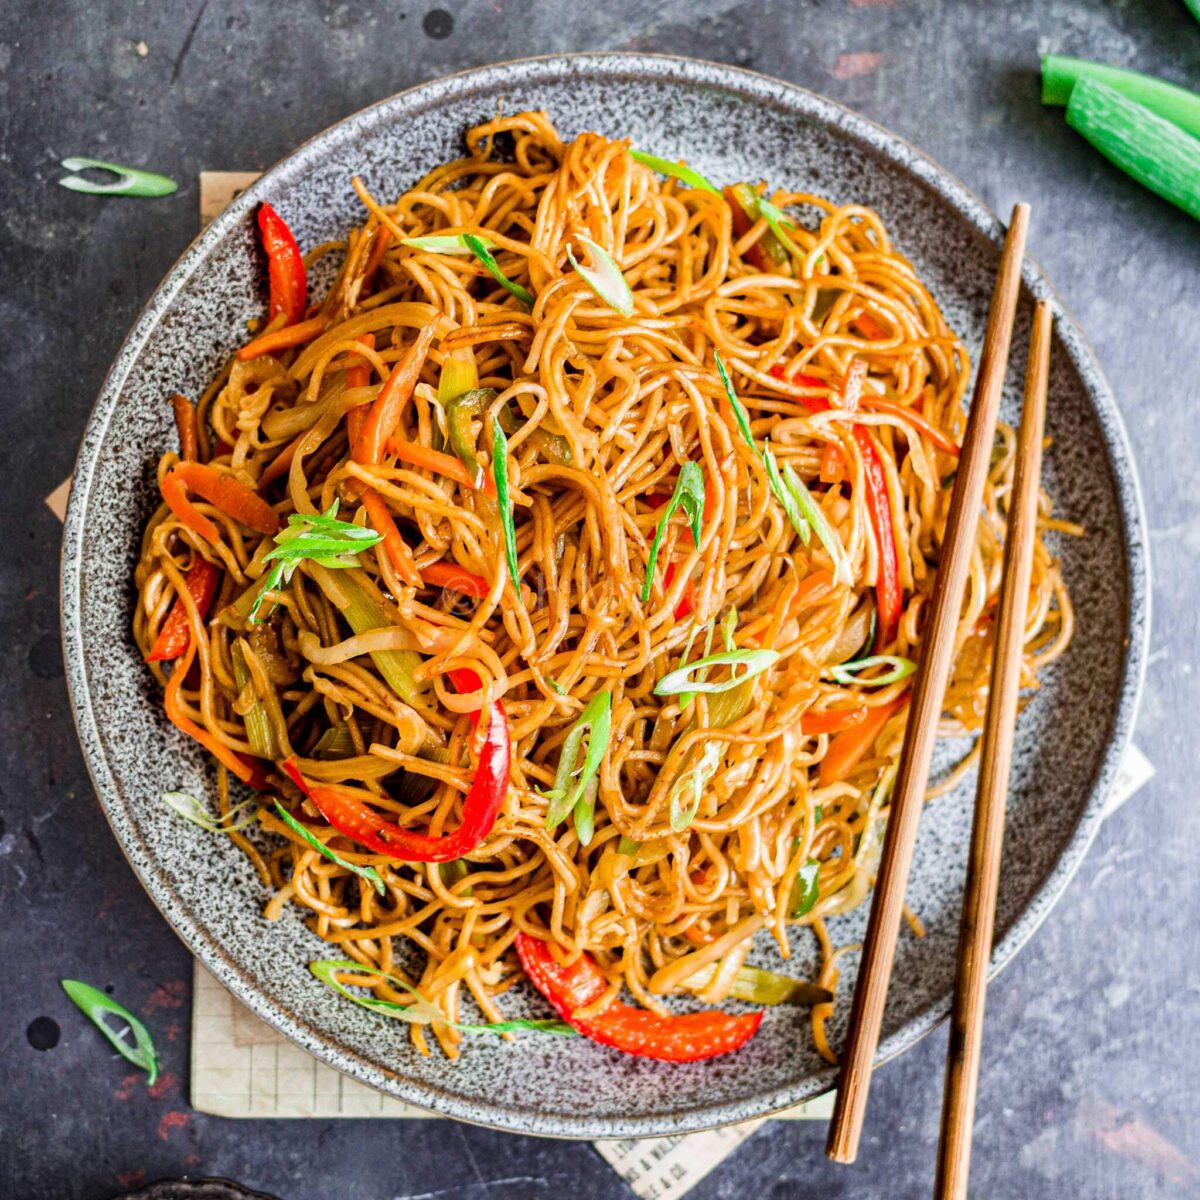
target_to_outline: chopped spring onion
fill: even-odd
[[[507,455],[507,439],[497,418],[493,415],[493,434],[492,467],[505,545],[506,562],[513,587],[520,596],[520,581],[513,510],[509,489]]]
[[[735,635],[738,622],[737,608],[732,606],[720,623],[720,628],[726,651],[732,652],[736,650]]]
[[[433,253],[456,255],[475,253],[465,240],[470,236],[486,248],[495,244],[491,239],[483,235],[449,234],[451,235],[429,235],[402,239],[401,244],[420,250]]]
[[[58,180],[59,185],[76,192],[95,195],[114,195],[147,198],[163,197],[174,193],[179,186],[175,181],[162,175],[139,169],[90,158],[77,156],[63,159],[60,166],[71,172],[93,169],[109,172],[118,177],[112,181],[101,183],[73,174]]]
[[[530,291],[507,277],[482,239],[473,234],[462,234],[462,241],[489,273],[493,279],[518,299],[530,307],[534,306],[535,298]]]
[[[799,869],[790,894],[788,906],[790,916],[794,919],[801,918],[813,908],[819,897],[819,887],[818,883],[819,861],[810,857]]]
[[[804,517],[812,527],[833,561],[836,581],[849,585],[853,585],[853,577],[848,558],[839,537],[826,518],[815,498],[790,465],[786,462],[782,469],[783,480],[794,497]]]
[[[546,681],[550,688],[560,696],[564,696],[568,694],[565,688],[555,680],[551,679]]]
[[[760,214],[766,220],[768,226],[785,248],[798,257],[805,257],[805,252],[793,242],[787,232],[788,220],[784,212],[761,196],[757,198],[757,208]]]
[[[867,657],[833,666],[827,669],[825,673],[834,680],[845,685],[883,686],[897,682],[916,672],[916,662],[903,656],[889,655],[880,655]],[[863,679],[857,673],[875,666],[890,665],[892,669],[880,676]]]
[[[443,362],[439,379],[437,397],[440,405],[444,408],[457,397],[478,388],[478,371],[470,349],[448,353]]]
[[[781,657],[777,651],[769,649],[741,649],[716,653],[679,667],[664,676],[654,688],[655,695],[673,695],[688,691],[692,692],[715,693],[728,691],[766,670]],[[731,670],[730,678],[718,681],[697,680],[689,677],[695,672],[717,665],[729,665]],[[744,668],[740,674],[737,670],[738,666]]]
[[[67,995],[93,1023],[123,1058],[148,1073],[147,1085],[153,1085],[158,1075],[157,1055],[150,1034],[140,1020],[105,993],[79,980],[66,979],[59,981]],[[110,1015],[125,1023],[126,1029],[115,1030],[104,1019]],[[126,1032],[133,1033],[133,1045],[124,1036]]]
[[[489,1024],[466,1024],[450,1020],[445,1013],[409,984],[394,974],[350,960],[320,960],[309,964],[312,974],[340,995],[371,1011],[417,1024],[440,1023],[463,1032],[474,1033],[500,1034],[525,1030],[573,1036],[577,1033],[571,1026],[557,1019],[531,1020],[519,1019]],[[335,977],[335,973],[342,971],[381,976],[414,997],[412,1004],[404,1005],[370,996],[355,995]]]
[[[360,866],[346,860],[334,852],[308,829],[298,821],[276,800],[275,807],[283,822],[313,848],[330,860],[370,883],[380,896],[386,895],[386,889],[382,879],[374,868]]]
[[[585,266],[577,260],[568,244],[567,256],[571,265],[597,297],[619,314],[627,318],[632,315],[634,307],[633,294],[620,268],[612,257],[598,243],[579,233],[576,239],[588,249],[593,265]]]
[[[338,760],[351,757],[357,752],[348,725],[338,723],[327,728],[310,752],[310,757],[326,760]]]
[[[622,834],[617,845],[617,853],[624,856],[633,857],[637,855],[641,848],[641,844]]]
[[[738,969],[730,994],[735,998],[750,1003],[771,1006],[786,1004],[809,1006],[831,1002],[834,996],[826,989],[814,984],[752,966],[744,965]],[[719,964],[713,963],[690,975],[686,981],[687,987],[702,988],[711,983]]]
[[[235,832],[252,824],[255,819],[254,815],[240,816],[243,811],[256,805],[256,799],[250,799],[230,808],[228,812],[219,818],[213,818],[203,804],[194,796],[178,791],[161,793],[161,799],[180,816],[207,832],[214,833],[226,833]]]
[[[673,832],[681,832],[689,826],[697,814],[704,789],[720,764],[726,745],[719,741],[711,741],[706,744],[700,759],[693,765],[683,771],[672,787],[669,797],[669,823]],[[692,801],[685,807],[682,802],[683,793],[690,788]]]
[[[659,173],[676,179],[694,188],[703,189],[720,196],[720,190],[693,169],[681,162],[675,162],[641,151],[632,149],[628,152],[635,161]]]
[[[695,542],[698,548],[701,540],[705,497],[703,472],[697,463],[690,461],[683,464],[670,500],[662,511],[650,549],[641,597],[643,604],[649,599],[659,551],[669,520],[681,505],[689,520]]]
[[[1111,87],[1085,77],[1080,79],[1072,90],[1066,113],[1067,122],[1102,154],[1135,180],[1195,218],[1200,220],[1200,141]]]
[[[287,584],[302,561],[310,560],[324,567],[336,569],[352,568],[358,565],[357,556],[361,551],[371,548],[382,540],[382,535],[369,528],[335,519],[339,502],[335,499],[326,513],[318,515],[291,514],[285,529],[274,536],[276,547],[264,556],[263,562],[272,561],[274,565],[257,593],[249,615],[250,624],[258,623],[258,611],[268,592],[278,591],[280,587]]]
[[[608,745],[611,733],[611,694],[606,690],[595,694],[570,729],[563,742],[553,788],[547,795],[549,802],[546,821],[546,829],[553,829],[573,810],[576,815],[576,828],[581,844],[586,845],[590,840],[589,816],[585,794],[598,772]],[[582,765],[578,763],[580,747],[585,735],[589,740]],[[585,828],[580,828],[581,817]]]
[[[746,410],[736,395],[724,363],[718,352],[714,351],[714,357],[719,375],[741,434],[752,452],[764,462],[770,488],[804,545],[808,545],[811,537],[810,522],[784,483],[779,467],[769,446],[760,447],[753,436]],[[785,465],[785,471],[792,469]]]
[[[1194,136],[1200,137],[1200,94],[1141,73],[1075,58],[1047,54],[1042,60],[1042,100],[1045,105],[1067,106],[1077,81],[1086,79],[1106,85]]]
[[[244,655],[249,645],[244,638],[239,638],[231,645],[231,653],[234,681],[240,695],[248,689],[257,697],[243,717],[248,742],[254,755],[272,760],[280,758],[278,740],[266,706],[254,690],[251,674]]]

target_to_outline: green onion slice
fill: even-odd
[[[635,161],[661,174],[674,178],[695,188],[706,190],[720,196],[720,190],[696,171],[683,163],[671,161],[642,151],[632,149],[628,152]]]
[[[756,202],[758,210],[777,239],[793,254],[801,258],[805,257],[805,252],[793,242],[787,232],[788,221],[785,213],[763,197],[758,197]]]
[[[1042,58],[1042,100],[1045,105],[1067,106],[1077,81],[1085,79],[1108,86],[1195,137],[1200,137],[1200,94],[1145,74],[1076,58],[1048,54]]]
[[[278,800],[275,800],[275,807],[283,822],[313,848],[330,860],[370,883],[381,897],[386,895],[386,888],[382,879],[374,868],[361,866],[350,862],[338,855],[289,813]]]
[[[113,173],[117,178],[110,182],[97,182],[72,174],[56,181],[63,187],[79,193],[97,195],[115,195],[148,198],[162,197],[174,193],[179,186],[175,181],[160,174],[86,157],[63,158],[61,165],[64,169],[73,172],[89,169],[96,169]]]
[[[681,832],[690,826],[698,811],[704,788],[719,766],[724,752],[725,744],[718,741],[707,742],[699,761],[683,771],[672,787],[669,798],[669,823],[673,832]],[[691,802],[685,807],[682,802],[684,792],[691,789]]]
[[[565,688],[555,680],[549,678],[546,682],[551,689],[560,696],[565,696],[568,694]]]
[[[804,518],[808,521],[832,559],[835,569],[835,580],[848,585],[853,585],[853,577],[848,558],[839,537],[826,518],[815,498],[790,465],[786,462],[782,469],[783,480],[796,501]]]
[[[195,796],[179,791],[161,793],[161,799],[180,816],[207,832],[214,833],[226,833],[235,832],[252,824],[255,819],[254,815],[239,816],[244,810],[254,808],[258,802],[253,798],[231,807],[227,813],[218,818],[213,818],[207,809]]]
[[[519,1019],[489,1024],[469,1024],[452,1021],[426,997],[398,976],[351,960],[321,960],[308,964],[312,974],[343,997],[371,1011],[415,1024],[440,1023],[464,1032],[499,1034],[527,1030],[575,1036],[576,1031],[566,1023],[556,1019],[538,1020]],[[379,976],[395,984],[413,997],[413,1004],[404,1005],[370,996],[356,995],[334,977],[339,970]]]
[[[621,834],[617,848],[617,853],[627,857],[635,857],[639,852],[641,848],[641,844],[630,838]]]
[[[703,472],[697,462],[687,461],[681,468],[675,488],[669,501],[662,511],[650,549],[641,597],[643,603],[649,600],[659,551],[669,521],[677,509],[682,506],[689,520],[696,546],[700,546],[705,500]]]
[[[766,670],[781,657],[777,651],[769,649],[740,649],[713,654],[679,667],[665,675],[654,688],[655,695],[673,695],[684,692],[718,693],[729,690]],[[699,680],[690,678],[693,673],[709,667],[728,664],[731,668],[730,678],[718,681]],[[738,666],[744,668],[740,674],[737,670]]]
[[[748,446],[756,455],[760,452],[750,427],[748,414],[735,393],[725,366],[718,352],[714,350],[714,358],[717,370],[741,433]]]
[[[491,239],[483,235],[451,234],[453,235],[432,235],[402,239],[400,243],[426,252],[455,255],[470,254],[475,253],[465,240],[469,235],[486,248],[496,245]]]
[[[505,545],[506,563],[515,592],[520,596],[520,581],[513,510],[509,489],[507,456],[508,452],[507,439],[497,418],[493,416],[492,468]]]
[[[509,279],[500,267],[482,238],[472,234],[461,234],[461,239],[469,250],[486,269],[493,279],[518,299],[532,308],[536,299],[529,290]]]
[[[1124,172],[1150,190],[1200,221],[1200,141],[1109,86],[1085,77],[1080,79],[1072,90],[1066,113],[1067,123]]]
[[[358,567],[358,554],[382,541],[382,535],[371,529],[335,518],[340,503],[335,499],[324,514],[293,514],[288,517],[287,527],[274,536],[275,548],[263,556],[263,562],[273,562],[273,567],[256,594],[249,616],[250,624],[259,623],[258,612],[268,593],[277,591],[289,582],[300,563],[307,559],[334,570]]]
[[[743,965],[738,971],[730,993],[732,997],[750,1003],[771,1006],[786,1004],[808,1006],[833,1002],[833,994],[820,986],[756,967]],[[693,988],[707,987],[715,975],[719,965],[714,963],[687,977],[686,985]]]
[[[834,680],[845,685],[883,686],[897,682],[914,673],[916,669],[916,663],[909,658],[895,655],[876,655],[840,664],[828,668],[825,673]],[[858,672],[882,665],[888,665],[892,668],[883,675],[863,679],[858,676]]]
[[[105,993],[80,980],[64,979],[60,983],[67,995],[93,1023],[123,1058],[148,1073],[147,1085],[153,1085],[158,1075],[157,1055],[150,1034],[139,1019]],[[110,1015],[125,1023],[125,1029],[115,1029],[104,1019]],[[125,1038],[126,1031],[133,1034],[133,1044]]]
[[[790,916],[794,919],[801,918],[813,908],[819,897],[818,877],[819,873],[819,861],[810,857],[799,869],[793,883],[788,905]]]
[[[585,266],[577,260],[568,244],[567,257],[574,269],[598,298],[625,318],[632,316],[634,305],[633,294],[619,267],[612,257],[598,243],[583,235],[577,234],[576,239],[587,248],[591,256],[593,266]]]
[[[732,652],[736,650],[735,634],[738,622],[737,608],[732,606],[721,621],[720,628],[726,651]]]
[[[582,844],[587,844],[579,827],[581,814],[586,827],[587,813],[580,813],[578,805],[586,799],[585,794],[599,770],[611,736],[611,693],[606,690],[595,694],[570,729],[563,742],[553,789],[548,793],[549,801],[546,822],[546,829],[557,827],[573,809],[576,813],[576,828]],[[588,742],[582,766],[578,764],[580,746],[585,735]]]

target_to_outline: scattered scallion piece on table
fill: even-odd
[[[66,979],[59,981],[67,995],[93,1023],[123,1058],[148,1073],[147,1085],[153,1085],[158,1075],[157,1057],[151,1036],[139,1019],[105,993],[79,980]],[[125,1029],[114,1029],[106,1020],[109,1015],[124,1023]],[[133,1033],[133,1043],[124,1038],[125,1032]]]
[[[631,149],[629,153],[634,160],[661,174],[674,178],[692,187],[702,189],[720,195],[720,190],[700,174],[682,162],[675,162],[641,151]]]
[[[462,241],[492,277],[497,282],[518,299],[530,307],[534,306],[535,298],[530,291],[506,276],[482,238],[472,234],[462,234]]]
[[[1106,85],[1194,136],[1200,137],[1200,94],[1160,79],[1137,72],[1076,58],[1048,54],[1042,58],[1042,101],[1047,105],[1067,107],[1076,83],[1082,79]],[[1200,7],[1200,0],[1191,1]]]
[[[179,185],[173,180],[160,174],[91,158],[77,156],[63,159],[60,166],[71,172],[93,169],[110,172],[118,178],[109,182],[97,182],[73,173],[58,180],[60,186],[79,193],[95,195],[107,195],[152,198],[167,196],[175,192]]]
[[[634,308],[633,294],[620,268],[612,257],[598,243],[583,235],[576,235],[576,239],[586,247],[591,256],[591,265],[584,265],[578,261],[568,244],[567,256],[571,265],[597,297],[619,314],[627,318],[632,316]]]
[[[1109,86],[1087,78],[1081,78],[1073,88],[1066,112],[1067,122],[1101,153],[1132,178],[1200,221],[1200,141]]]
[[[382,879],[374,868],[361,866],[350,862],[338,855],[299,822],[276,800],[275,805],[278,814],[285,824],[302,838],[309,845],[331,861],[367,881],[381,897],[386,895],[386,888]]]

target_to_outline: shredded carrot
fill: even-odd
[[[383,256],[391,243],[392,235],[390,228],[386,226],[379,226],[371,246],[365,266],[362,284],[362,291],[369,291],[375,274],[382,260]]]
[[[868,709],[866,717],[853,727],[845,729],[833,738],[820,764],[819,775],[819,786],[825,787],[846,777],[858,762],[873,745],[883,728],[898,709],[908,701],[907,692],[891,702]]]
[[[180,445],[180,458],[185,461],[196,461],[198,457],[198,443],[196,411],[194,406],[183,394],[175,393],[171,399]]]
[[[920,413],[909,407],[893,403],[874,396],[864,396],[863,405],[869,409],[890,415],[913,426],[940,449],[949,454],[959,457],[961,448]]]
[[[298,435],[273,459],[263,471],[259,479],[259,488],[265,488],[290,470],[291,464],[301,443],[308,434],[309,430],[304,430]]]
[[[427,585],[443,588],[478,598],[487,597],[490,587],[483,578],[454,563],[440,561],[427,565],[421,569],[422,578]]]
[[[369,403],[354,407],[346,413],[346,424],[348,441],[352,456],[360,440],[369,410]],[[356,360],[354,365],[347,367],[345,375],[346,389],[365,387],[370,383],[371,365],[364,360]],[[375,335],[367,334],[356,339],[359,343],[371,349],[375,348]]]
[[[865,721],[870,710],[865,707],[841,708],[805,712],[801,718],[801,731],[806,735],[811,736],[836,733],[857,727]]]
[[[803,579],[791,599],[788,616],[795,616],[804,607],[815,602],[823,596],[824,592],[832,588],[835,584],[834,576],[831,570],[823,568],[815,571]]]
[[[841,450],[835,443],[825,443],[822,453],[819,477],[821,482],[828,484],[836,484],[841,482],[845,474],[845,460]]]
[[[354,452],[355,461],[377,465],[383,460],[386,442],[396,429],[405,404],[409,399],[418,380],[436,330],[436,323],[432,322],[421,330],[413,344],[392,370],[372,405]]]
[[[235,355],[237,361],[245,361],[286,350],[305,343],[320,335],[327,328],[329,317],[322,315],[318,315],[307,320],[266,333],[254,339],[238,350]]]
[[[212,466],[191,462],[179,462],[164,477],[161,487],[163,498],[180,521],[215,546],[221,537],[216,525],[193,506],[187,495],[187,490],[194,491],[227,515],[266,536],[273,536],[279,529],[278,515],[258,494],[230,477],[222,475]]]
[[[458,482],[468,489],[474,486],[471,474],[458,458],[423,445],[394,437],[389,437],[386,444],[387,453],[393,455],[401,461],[445,476]]]
[[[376,532],[382,535],[384,547],[393,566],[402,580],[411,586],[422,586],[422,575],[418,572],[410,549],[401,535],[385,502],[372,489],[365,489],[360,499]]]
[[[851,324],[857,325],[864,337],[874,340],[882,340],[888,336],[886,332],[869,313],[860,313]]]

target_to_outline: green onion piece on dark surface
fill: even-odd
[[[592,265],[586,266],[577,261],[569,245],[567,249],[567,256],[573,268],[583,279],[596,296],[615,311],[627,318],[632,316],[634,308],[633,294],[617,263],[600,245],[584,235],[576,235],[578,241],[588,249],[592,259]]]
[[[470,235],[484,247],[490,247],[495,244],[486,236],[476,235],[452,234],[454,235],[431,235],[401,239],[401,244],[427,252],[457,255],[475,253],[465,239]]]
[[[595,694],[570,729],[563,741],[553,789],[548,793],[549,801],[546,822],[546,829],[554,828],[585,799],[585,792],[599,770],[611,736],[611,695],[607,690]],[[585,735],[589,740],[582,765],[578,763],[580,746]],[[582,844],[587,844],[578,828],[578,813],[577,828]]]
[[[688,518],[696,545],[700,545],[705,499],[703,472],[697,463],[690,461],[683,464],[670,500],[662,511],[650,549],[641,596],[643,604],[649,599],[659,551],[669,521],[677,509],[682,506]]]
[[[505,545],[506,561],[512,584],[519,598],[520,584],[514,519],[509,490],[507,458],[507,439],[497,419],[493,416],[493,434],[492,467]]]
[[[495,281],[528,306],[532,307],[535,301],[533,294],[521,285],[509,279],[500,267],[483,240],[479,236],[471,234],[461,235],[464,244],[485,268]]]
[[[843,663],[827,668],[826,673],[834,680],[845,685],[883,686],[897,682],[914,673],[916,669],[916,663],[909,658],[895,655],[877,655]],[[858,672],[874,667],[887,665],[892,668],[882,675],[864,679],[859,677]]]
[[[1196,137],[1200,137],[1200,94],[1148,75],[1081,59],[1047,54],[1042,60],[1042,100],[1046,105],[1067,106],[1076,83],[1082,79],[1106,85]],[[1189,1],[1200,6],[1200,0]]]
[[[769,649],[741,649],[713,654],[679,667],[665,675],[654,688],[655,695],[673,695],[684,692],[718,693],[729,690],[766,670],[781,657],[777,651]],[[689,677],[695,672],[717,665],[729,665],[732,669],[730,678],[718,681],[698,680]],[[740,673],[735,669],[739,667],[745,668]]]
[[[215,819],[195,796],[179,791],[161,793],[161,799],[180,816],[207,832],[214,833],[225,833],[234,832],[246,827],[254,822],[254,815],[241,817],[242,810],[255,807],[256,801],[251,799],[234,806],[221,817]]]
[[[350,862],[338,855],[299,822],[276,799],[275,807],[282,820],[309,845],[330,860],[368,882],[380,896],[386,895],[386,889],[382,879],[374,868],[360,866]]]
[[[720,196],[720,191],[704,177],[684,163],[671,161],[642,151],[631,149],[629,153],[634,160],[661,174],[678,179],[692,187],[706,190]]]
[[[1184,0],[1184,2],[1194,17],[1200,22],[1200,0]]]
[[[1107,85],[1082,77],[1074,86],[1066,112],[1066,121],[1101,153],[1136,181],[1200,221],[1200,141]]]
[[[810,857],[799,869],[790,894],[788,907],[791,918],[797,919],[807,914],[815,905],[819,897],[818,875],[819,871],[819,861]]]
[[[178,184],[168,177],[139,169],[85,157],[69,157],[61,161],[62,168],[72,172],[90,169],[106,170],[118,177],[114,181],[102,183],[89,180],[74,173],[56,181],[65,188],[84,194],[126,196],[144,198],[154,198],[170,195],[177,190]]]
[[[148,1086],[155,1083],[158,1073],[157,1055],[150,1034],[140,1020],[105,993],[81,981],[66,979],[59,981],[67,995],[96,1026],[123,1058],[148,1073]],[[125,1024],[134,1039],[132,1044],[124,1038],[124,1029],[115,1029],[104,1019],[110,1015]]]

